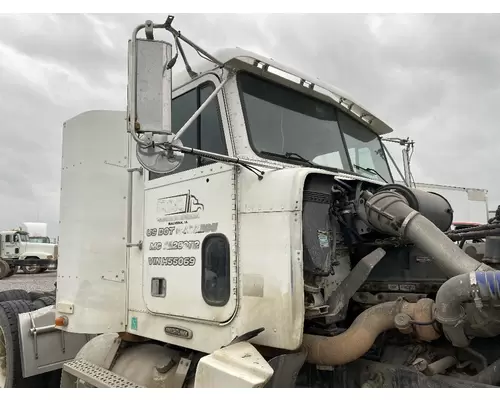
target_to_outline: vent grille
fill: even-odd
[[[331,202],[331,194],[322,193],[322,192],[309,191],[305,190],[303,196],[303,201],[306,202],[311,202],[323,204],[330,204]]]

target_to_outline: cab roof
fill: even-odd
[[[374,131],[380,135],[390,133],[393,131],[391,127],[378,118],[359,102],[353,100],[352,96],[338,88],[317,78],[312,77],[274,60],[246,50],[237,47],[221,49],[213,53],[213,57],[225,66],[236,67],[241,66],[243,63],[254,68],[254,72],[260,71],[272,74],[290,80],[295,87],[301,86],[313,92],[313,94],[327,95],[333,104],[338,106],[346,112],[364,124],[370,126]],[[204,59],[198,59],[198,63],[191,66],[199,75],[213,70],[220,67],[211,61]],[[186,71],[184,70],[174,76],[174,83],[176,88],[184,85],[188,83],[192,80]],[[287,75],[285,78],[283,74]]]

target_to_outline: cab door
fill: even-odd
[[[17,258],[19,257],[19,241],[15,242],[15,237],[16,235],[12,233],[13,234],[8,234],[4,235],[5,241],[4,239],[3,250],[4,258],[8,259]]]
[[[165,175],[145,174],[143,272],[143,297],[149,311],[153,313],[217,323],[228,321],[235,314],[238,282],[236,272],[236,203],[235,166],[225,164],[186,154],[182,164],[177,170]],[[184,145],[212,152],[233,155],[233,150],[230,145],[227,121],[222,91],[206,108],[181,138]],[[173,131],[177,132],[207,98],[219,83],[217,75],[206,75],[173,93],[172,120]]]
[[[16,254],[21,255],[26,252],[28,251],[29,241],[29,239],[27,235],[22,235],[16,234],[15,237],[15,243],[17,247],[16,252]]]

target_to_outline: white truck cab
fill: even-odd
[[[21,230],[0,231],[0,259],[9,264],[10,270],[6,276],[10,276],[20,267],[26,273],[36,273],[45,271],[48,268],[57,264],[58,253],[58,249],[57,245],[48,243],[38,243],[29,241],[29,233]],[[0,279],[6,277],[1,275]]]
[[[60,209],[60,249],[55,306],[18,314],[24,378],[62,367],[61,387],[261,387],[330,386],[337,371],[364,386],[417,384],[432,387],[425,374],[402,365],[405,373],[415,372],[418,376],[402,377],[392,363],[408,360],[407,341],[431,367],[437,353],[445,355],[445,370],[458,360],[445,353],[452,347],[467,346],[470,338],[499,336],[500,325],[488,325],[487,330],[473,324],[484,316],[498,321],[497,308],[482,307],[492,297],[485,279],[500,279],[489,266],[466,255],[447,235],[453,220],[453,209],[444,197],[394,183],[380,138],[392,129],[339,89],[272,60],[238,48],[209,54],[171,27],[173,16],[160,25],[148,21],[135,29],[129,44],[128,111],[88,111],[64,122]],[[392,339],[379,345],[387,358],[368,365],[364,358],[382,332]],[[187,61],[180,41],[192,46],[206,61],[192,68]],[[182,59],[188,73],[172,81],[171,68]],[[173,34],[177,55],[171,44],[154,38],[159,29]],[[46,355],[35,357],[37,346],[43,339]],[[430,356],[422,342],[438,347]],[[498,258],[494,240],[491,255]],[[474,303],[461,306],[475,295]],[[146,38],[137,37],[143,29]],[[444,334],[447,340],[435,342]],[[479,318],[475,305],[481,306]]]
[[[256,330],[260,332],[251,343],[287,350],[296,350],[302,343],[304,320],[315,314],[327,313],[326,299],[349,271],[344,265],[324,287],[325,293],[303,308],[308,285],[304,283],[302,263],[305,257],[302,240],[304,201],[312,201],[324,175],[332,179],[364,182],[378,187],[393,180],[379,137],[392,129],[338,89],[259,55],[240,49],[228,49],[216,53],[212,59],[197,66],[195,74],[175,78],[171,101],[167,93],[172,82],[166,77],[155,87],[165,91],[165,108],[149,105],[156,111],[163,110],[149,121],[140,119],[136,125],[154,123],[159,115],[161,126],[174,133],[155,136],[155,147],[141,147],[127,131],[127,121],[135,118],[119,111],[90,111],[64,123],[59,267],[56,313],[64,332],[98,334],[97,343],[125,335],[149,338],[209,354]],[[149,363],[170,355],[144,349],[134,360],[124,354],[123,363]],[[148,48],[153,42],[137,40],[143,47],[137,54],[155,54],[166,64],[172,47]],[[76,357],[101,366],[91,340]],[[162,149],[166,136],[170,142],[192,149],[185,152],[168,153]],[[169,385],[167,376],[161,383],[146,375],[133,381],[141,385]],[[64,368],[79,376],[83,361],[76,361]],[[141,92],[136,103],[138,114],[143,115],[139,102],[148,96]],[[255,350],[245,347],[245,351],[260,360]],[[118,366],[114,371],[131,377]],[[138,84],[148,80],[145,75],[137,79]],[[147,72],[158,67],[148,64]],[[162,119],[171,110],[171,118]],[[326,232],[321,242],[329,240]],[[197,386],[209,384],[199,380]],[[264,376],[269,369],[263,364]]]
[[[12,259],[19,258],[21,254],[25,252],[27,244],[29,240],[27,232],[21,232],[13,230],[8,231],[4,231],[0,232],[0,254],[2,258],[8,259]]]

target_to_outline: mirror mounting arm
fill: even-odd
[[[180,138],[182,135],[189,127],[199,116],[208,105],[217,95],[228,81],[231,75],[228,75],[215,89],[199,108],[189,119],[175,135],[172,141],[173,142]]]
[[[163,25],[164,29],[171,33],[175,37],[183,41],[190,46],[196,51],[200,54],[204,56],[219,66],[222,67],[225,65],[213,56],[206,51],[183,35],[182,36],[181,32],[173,28],[171,24],[174,18],[173,16],[169,16],[166,21]]]

